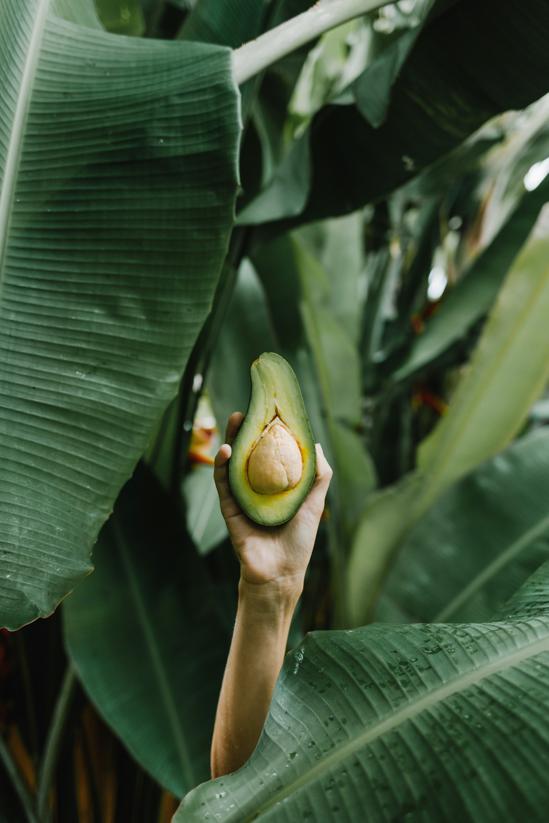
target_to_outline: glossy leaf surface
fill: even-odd
[[[350,631],[312,633],[286,660],[263,735],[249,762],[237,772],[199,787],[185,799],[174,821],[188,823],[218,818],[224,821],[355,820],[387,821],[406,817],[429,820],[459,820],[489,823],[524,815],[535,822],[544,820],[549,797],[546,775],[549,735],[549,567],[545,566],[529,581],[502,615],[492,622],[395,626],[377,625]]]
[[[103,530],[96,550],[97,570],[64,604],[66,646],[83,686],[104,719],[117,733],[136,759],[166,788],[180,796],[209,775],[209,751],[215,711],[228,644],[226,629],[214,592],[199,557],[179,521],[179,514],[149,472],[140,467],[121,495],[114,514]]]
[[[16,627],[50,611],[90,568],[90,549],[121,488],[144,449],[156,421],[175,393],[186,360],[211,304],[231,229],[237,179],[236,162],[239,137],[238,93],[232,81],[229,52],[212,46],[124,38],[102,31],[90,1],[3,0],[0,11],[0,323],[0,624]]]
[[[386,195],[457,146],[491,117],[503,111],[523,108],[547,93],[546,75],[549,70],[549,54],[545,45],[549,31],[549,10],[545,0],[532,0],[525,14],[523,7],[510,0],[486,0],[480,5],[473,0],[439,1],[433,8],[432,16],[415,41],[394,85],[384,121],[378,128],[371,127],[359,110],[374,110],[379,81],[374,77],[356,85],[356,106],[326,106],[312,124],[311,141],[312,182],[307,206],[298,221],[306,221],[346,213]],[[390,61],[381,68],[386,75],[383,81],[390,84],[394,63]]]
[[[506,279],[469,365],[452,397],[449,410],[419,449],[418,471],[391,493],[384,491],[372,500],[359,525],[353,543],[348,571],[348,620],[355,626],[371,618],[381,581],[393,554],[410,529],[452,483],[507,446],[518,433],[532,405],[541,394],[549,376],[549,337],[546,331],[546,319],[549,314],[549,239],[542,214],[539,224],[516,259]],[[392,524],[390,528],[377,528],[388,520]]]
[[[524,437],[450,488],[412,530],[401,547],[386,583],[376,617],[381,620],[438,621],[487,619],[502,603],[549,555],[549,509],[547,503],[547,490],[549,486],[549,432],[543,428]]]

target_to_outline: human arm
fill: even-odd
[[[332,473],[320,446],[316,445],[317,473],[314,485],[296,515],[285,525],[268,529],[256,526],[241,512],[230,491],[227,474],[227,465],[231,452],[230,444],[243,419],[241,414],[235,413],[229,419],[226,441],[216,455],[214,473],[222,510],[240,566],[237,615],[218,705],[211,750],[211,768],[213,778],[236,770],[246,762],[256,746],[268,712],[275,684],[282,666],[292,616],[302,591],[305,574],[313,548]]]

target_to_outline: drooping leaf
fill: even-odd
[[[389,46],[382,50],[353,84],[353,92],[359,112],[377,129],[385,119],[390,102],[392,89],[437,0],[417,0],[407,15],[402,14],[403,19]],[[393,19],[400,12],[393,5],[391,11]]]
[[[66,645],[82,685],[104,719],[121,738],[132,754],[165,788],[180,796],[209,775],[209,750],[214,716],[228,644],[226,629],[204,569],[167,496],[147,470],[140,468],[121,494],[113,516],[102,531],[96,551],[97,571],[67,599],[63,607]]]
[[[496,235],[482,253],[475,260],[466,276],[452,289],[447,293],[440,307],[427,324],[424,332],[417,337],[405,360],[391,376],[392,380],[404,379],[424,368],[458,339],[480,318],[491,308],[507,272],[527,238],[549,196],[549,178],[534,189],[527,191],[521,181],[521,194],[515,196],[516,201]],[[506,166],[503,171],[506,177],[509,173]]]
[[[539,178],[536,172],[549,155],[549,94],[546,95],[523,111],[506,113],[501,119],[507,133],[507,139],[487,156],[484,163],[486,178],[484,189],[492,188],[485,202],[480,241],[484,244],[490,242],[523,198],[525,191],[534,191],[543,181],[543,174]],[[496,181],[489,178],[497,173]]]
[[[324,105],[334,100],[340,102],[348,87],[363,71],[368,61],[372,37],[370,23],[364,18],[357,18],[325,33],[308,53],[294,90],[289,106],[289,113],[294,132],[299,133],[305,130],[311,119]]]
[[[454,485],[416,525],[403,543],[386,583],[377,613],[378,619],[421,621],[487,620],[533,571],[549,557],[549,513],[547,503],[547,490],[549,486],[549,430],[541,429],[525,437]]]
[[[91,1],[2,0],[0,15],[0,293],[0,624],[15,627],[48,613],[90,568],[89,551],[121,488],[144,449],[155,422],[175,394],[184,365],[211,304],[231,228],[237,177],[236,163],[239,135],[238,93],[232,80],[229,51],[212,46],[124,38],[101,31]]]
[[[198,787],[185,798],[174,820],[183,823],[219,818],[224,821],[353,820],[385,821],[405,819],[479,821],[491,823],[504,819],[544,820],[549,799],[547,776],[549,741],[549,566],[543,566],[496,621],[480,623],[389,626],[376,625],[351,631],[318,632],[308,635],[303,645],[288,655],[262,736],[252,757],[239,771]]]
[[[494,115],[506,110],[523,108],[547,93],[546,75],[549,70],[549,53],[545,46],[549,31],[549,9],[545,0],[532,0],[525,14],[522,6],[510,0],[486,0],[480,5],[473,0],[459,0],[453,3],[439,3],[417,39],[394,85],[385,120],[378,129],[371,126],[358,109],[365,106],[359,95],[374,95],[378,85],[366,82],[357,97],[357,106],[327,106],[318,114],[312,125],[311,140],[312,182],[306,209],[292,224],[350,212],[389,193],[453,149]]]
[[[340,103],[349,105],[354,99],[351,84],[361,72],[365,62],[369,62],[368,71],[372,72],[371,80],[363,81],[369,85],[369,98],[376,106],[387,106],[392,86],[405,59],[427,17],[432,0],[421,0],[413,14],[403,15],[408,21],[393,38],[381,36],[372,43],[371,25],[357,20],[328,32],[307,54],[300,57],[293,55],[283,61],[286,71],[275,68],[262,86],[253,117],[261,145],[263,174],[259,191],[245,197],[238,215],[239,225],[252,225],[299,216],[305,207],[310,193],[312,171],[310,154],[311,138],[310,122],[318,109],[323,111],[334,97]],[[277,23],[313,4],[286,2],[278,5]],[[337,96],[341,92],[351,99],[342,100]],[[276,82],[269,82],[276,73]]]
[[[535,228],[531,237],[513,264],[466,373],[451,401],[451,410],[419,449],[418,464],[427,482],[421,498],[426,509],[440,492],[455,479],[465,474],[482,460],[492,456],[511,442],[525,420],[529,410],[542,392],[549,378],[549,337],[546,326],[549,309],[549,230],[541,226],[539,237]]]
[[[508,274],[470,363],[451,400],[450,408],[428,439],[421,444],[418,457],[418,472],[408,480],[404,502],[399,492],[395,492],[395,508],[391,516],[391,501],[387,501],[385,491],[379,501],[382,512],[381,522],[394,520],[394,528],[377,530],[377,540],[372,540],[372,523],[376,523],[371,508],[365,512],[353,541],[348,570],[347,606],[349,623],[359,625],[372,617],[372,610],[391,557],[411,527],[452,483],[507,446],[518,433],[532,405],[542,392],[549,378],[549,336],[546,329],[546,319],[549,315],[549,237],[543,214]],[[377,498],[370,505],[377,506]]]

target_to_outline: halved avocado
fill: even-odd
[[[245,514],[256,523],[267,526],[280,525],[290,520],[296,513],[311,487],[316,473],[315,443],[297,379],[291,367],[284,358],[275,353],[263,353],[251,366],[251,396],[245,419],[234,441],[229,466],[229,482],[233,494]]]

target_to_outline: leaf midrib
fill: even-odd
[[[499,673],[543,652],[549,652],[549,633],[548,635],[524,646],[482,668],[467,672],[455,678],[450,682],[431,691],[419,699],[395,712],[389,717],[366,729],[353,739],[342,745],[285,787],[274,794],[263,804],[254,810],[252,814],[240,819],[243,823],[251,823],[284,799],[290,796],[328,771],[336,764],[344,760],[371,742],[418,715],[425,710],[440,703],[453,695],[470,687],[495,674]]]
[[[128,581],[132,598],[135,604],[138,621],[141,626],[145,640],[145,645],[152,663],[152,668],[157,682],[168,721],[171,727],[176,748],[182,768],[182,776],[187,780],[187,787],[194,786],[197,782],[194,770],[192,758],[185,741],[180,726],[180,722],[175,699],[155,640],[154,633],[142,595],[128,552],[123,534],[113,518],[112,524],[115,540]]]
[[[12,127],[9,139],[4,174],[0,191],[0,296],[2,287],[9,229],[18,173],[22,154],[23,138],[29,110],[32,91],[40,54],[40,48],[50,6],[50,0],[38,0],[34,25],[28,46],[28,50],[21,80],[20,92],[14,114]]]
[[[489,580],[540,536],[549,531],[549,514],[524,532],[478,574],[468,585],[463,588],[443,610],[432,621],[436,623],[447,621],[449,617],[475,594]]]

